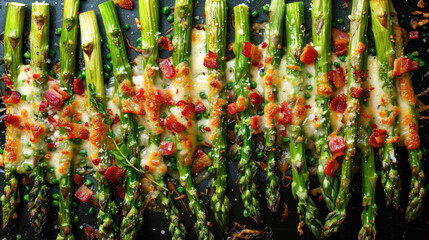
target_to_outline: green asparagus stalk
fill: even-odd
[[[13,85],[19,85],[18,81],[19,69],[22,64],[22,46],[24,38],[23,32],[25,13],[25,5],[18,3],[7,3],[7,11],[4,36],[4,54],[5,70],[8,78],[12,81]],[[18,128],[10,124],[6,124],[6,139],[4,155],[5,185],[4,190],[4,194],[1,198],[2,205],[3,227],[5,229],[11,218],[16,219],[17,217],[16,209],[20,201],[16,168],[13,163],[16,161],[16,156],[12,149],[7,148],[12,142],[16,141],[13,136],[14,129]],[[9,106],[7,106],[8,110],[9,113]]]
[[[317,207],[309,195],[307,189],[309,173],[307,169],[307,163],[305,157],[305,138],[303,126],[304,115],[299,113],[304,106],[304,90],[305,86],[303,72],[303,64],[298,57],[305,45],[305,27],[304,6],[303,2],[286,3],[286,25],[287,47],[287,65],[296,66],[296,70],[287,69],[287,75],[286,79],[291,87],[288,91],[288,103],[293,112],[292,115],[292,123],[288,127],[288,132],[291,139],[289,144],[291,156],[293,180],[292,185],[292,190],[294,197],[298,200],[298,204],[297,208],[300,222],[300,226],[305,223],[317,239],[320,235],[322,225]]]
[[[329,150],[327,138],[331,131],[330,111],[329,107],[330,99],[332,92],[332,86],[328,79],[328,73],[331,68],[331,36],[332,14],[332,0],[321,1],[319,0],[312,0],[312,32],[314,48],[319,52],[315,62],[316,82],[316,87],[317,91],[315,108],[314,112],[320,112],[317,116],[320,124],[317,123],[315,139],[316,150],[319,156],[318,177],[321,185],[322,195],[325,202],[329,210],[332,211],[335,209],[335,200],[338,194],[338,179],[334,176],[330,177],[324,173],[324,168],[327,162],[331,159],[332,155],[331,151]]]
[[[206,32],[207,52],[211,51],[216,54],[218,65],[216,68],[208,68],[209,72],[208,82],[217,81],[221,82],[220,87],[211,87],[209,98],[210,103],[209,108],[212,123],[220,123],[216,126],[212,124],[211,132],[214,139],[212,151],[213,151],[213,180],[212,184],[213,194],[211,200],[211,205],[215,215],[216,221],[223,230],[227,229],[229,222],[229,217],[230,201],[226,195],[227,183],[227,174],[226,169],[227,165],[226,158],[226,149],[227,145],[226,140],[225,112],[226,98],[225,84],[226,76],[225,72],[226,68],[226,49],[227,27],[227,0],[207,0],[205,6],[206,26],[205,28]]]
[[[187,102],[190,92],[190,86],[191,78],[189,73],[191,45],[191,37],[193,13],[193,1],[189,0],[176,0],[175,5],[173,44],[175,48],[172,56],[173,64],[177,71],[175,75],[171,80],[170,85],[171,94],[175,102],[183,101]],[[195,121],[191,118],[186,118],[186,130],[182,131],[176,133],[177,150],[175,154],[177,162],[181,185],[185,188],[189,202],[189,206],[193,214],[195,214],[197,220],[194,227],[200,239],[213,239],[213,235],[210,232],[207,225],[207,217],[203,202],[199,198],[198,192],[193,183],[191,169],[190,167],[196,144]],[[169,110],[172,112],[171,117],[177,119],[183,118],[182,114],[176,114],[183,110],[184,106],[174,106]]]
[[[322,237],[328,237],[334,232],[338,231],[339,227],[346,218],[346,213],[347,207],[350,197],[350,186],[353,170],[353,164],[356,153],[356,139],[360,105],[360,96],[353,93],[362,88],[362,77],[358,74],[364,72],[366,60],[367,30],[368,22],[369,0],[353,0],[350,28],[350,39],[348,53],[348,60],[347,69],[348,75],[347,88],[348,92],[347,109],[344,115],[346,121],[345,132],[345,142],[346,146],[345,153],[342,164],[341,178],[341,182],[335,204],[335,210],[328,214],[322,235]]]
[[[281,61],[283,33],[283,26],[285,15],[285,2],[282,0],[276,0],[271,2],[269,13],[270,17],[269,26],[269,41],[268,46],[267,59],[272,59],[266,65],[266,74],[264,78],[265,94],[265,98],[268,102],[264,108],[265,116],[269,116],[273,108],[279,108],[274,98],[273,90],[275,89],[280,82],[278,73],[278,69]],[[275,121],[275,119],[266,117],[265,120],[265,144],[268,151],[268,158],[266,172],[267,173],[266,196],[268,208],[273,212],[277,212],[280,198],[279,185],[279,179],[276,173],[275,145],[277,132]]]
[[[140,212],[142,208],[141,196],[139,186],[139,176],[135,167],[139,162],[139,139],[136,131],[137,127],[135,117],[133,113],[125,113],[121,110],[119,116],[121,123],[122,139],[131,157],[129,161],[131,165],[126,167],[126,194],[122,204],[123,218],[120,229],[121,231],[121,239],[135,239],[138,232],[141,228],[143,224],[143,217]],[[123,37],[115,7],[113,1],[108,1],[99,5],[100,12],[104,23],[108,42],[112,59],[115,83],[115,92],[119,97],[118,108],[122,110],[124,101],[131,101],[130,97],[124,93],[120,86],[122,84],[129,84],[129,86],[133,86],[131,67],[129,63]]]
[[[393,73],[393,62],[395,55],[395,51],[393,46],[391,37],[392,33],[392,29],[389,5],[389,0],[370,0],[371,17],[377,55],[377,61],[380,69],[379,74],[381,85],[381,90],[385,96],[383,102],[378,109],[378,111],[386,113],[386,117],[382,119],[388,123],[378,127],[387,131],[386,141],[379,151],[382,163],[382,169],[381,182],[384,189],[385,197],[388,204],[392,204],[395,208],[400,209],[399,200],[400,200],[401,184],[399,174],[397,171],[397,160],[395,156],[396,143],[399,138],[399,131],[397,122],[397,118],[399,111],[397,105],[397,95]],[[393,118],[393,121],[388,121],[389,118]],[[383,96],[377,96],[380,98]]]
[[[32,86],[36,89],[34,95],[29,97],[31,103],[39,105],[44,98],[44,94],[47,88],[48,71],[47,68],[49,45],[50,5],[43,3],[32,3],[32,20],[30,37],[31,53],[31,71],[33,74]],[[35,160],[36,165],[31,174],[34,179],[34,184],[32,189],[29,194],[30,200],[28,204],[28,208],[30,213],[30,222],[35,232],[40,233],[46,221],[48,198],[48,188],[45,181],[45,173],[46,161],[43,155],[47,153],[48,147],[46,142],[43,138],[46,134],[46,130],[50,128],[47,124],[47,116],[46,112],[41,112],[38,107],[33,112],[35,116],[35,124],[44,129],[43,133],[35,139],[33,139],[39,156]]]
[[[60,58],[61,64],[60,81],[61,87],[66,87],[71,99],[73,99],[73,82],[75,74],[76,49],[77,37],[79,1],[80,0],[66,0],[64,3],[64,12],[62,30],[60,40]],[[63,171],[57,170],[59,177],[59,189],[60,193],[59,206],[59,214],[58,218],[59,224],[59,233],[56,239],[74,239],[74,236],[72,232],[71,213],[71,207],[73,192],[72,193],[73,183],[72,179],[74,170],[73,161],[73,157],[75,150],[74,143],[64,134],[64,140],[59,143],[58,149],[61,149],[61,154],[58,160]]]
[[[260,219],[260,205],[257,197],[258,193],[257,189],[255,176],[257,171],[257,166],[251,158],[251,151],[253,143],[251,140],[251,134],[250,119],[253,114],[251,108],[249,95],[250,93],[250,62],[249,58],[243,55],[243,46],[245,42],[250,42],[249,10],[248,6],[242,4],[234,7],[235,31],[235,37],[234,50],[236,57],[235,80],[237,83],[234,88],[234,91],[236,95],[236,100],[244,102],[246,109],[238,114],[239,121],[234,128],[238,139],[240,139],[241,143],[238,148],[238,152],[240,156],[239,167],[239,179],[238,183],[242,194],[241,196],[245,210],[242,214],[246,217],[252,217],[257,223]]]
[[[159,117],[160,103],[156,98],[156,80],[158,73],[158,44],[157,44],[159,28],[159,2],[152,0],[139,0],[139,10],[142,28],[141,32],[142,36],[143,65],[144,71],[144,82],[143,86],[144,90],[145,104],[146,111],[149,116],[147,128],[149,132],[150,139],[144,162],[156,160],[163,163],[163,158],[159,151],[161,134],[163,130],[160,126]],[[184,226],[180,221],[180,215],[174,204],[171,193],[165,190],[165,183],[164,176],[155,173],[145,172],[149,175],[161,186],[157,189],[158,193],[156,201],[163,211],[166,218],[169,223],[169,231],[172,239],[184,239],[186,230]]]
[[[101,44],[101,39],[95,11],[88,11],[79,15],[82,43],[82,48],[84,55],[88,101],[88,105],[90,112],[90,120],[89,124],[90,132],[90,141],[93,146],[94,152],[89,155],[90,160],[99,158],[100,162],[98,168],[108,169],[111,165],[111,161],[108,154],[107,143],[107,132],[108,126],[103,121],[102,113],[97,111],[97,107],[92,105],[92,97],[95,101],[106,105],[103,72]],[[111,192],[108,180],[101,174],[97,171],[95,175],[97,182],[98,191],[97,196],[100,207],[97,219],[99,227],[98,232],[99,234],[98,239],[115,239],[118,229],[114,221],[116,204],[110,196]],[[100,141],[95,138],[100,134],[101,136]]]
[[[407,117],[411,117],[411,119],[408,123],[408,129],[405,142],[408,151],[409,159],[408,157],[412,173],[412,177],[410,185],[409,200],[406,211],[406,221],[409,222],[419,216],[423,208],[423,203],[426,195],[425,180],[425,176],[423,171],[421,162],[422,158],[422,153],[420,147],[420,138],[418,132],[418,114],[415,108],[416,100],[412,85],[411,74],[408,72],[396,77],[396,85],[398,93],[398,102],[401,107],[401,111],[399,115],[399,121],[402,125]],[[405,38],[403,29],[399,25],[397,13],[391,0],[389,2],[389,3],[395,41],[396,58],[404,57]],[[410,98],[406,96],[413,96]]]

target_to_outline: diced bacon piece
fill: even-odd
[[[412,61],[411,59],[403,57],[395,59],[394,63],[394,67],[393,72],[394,76],[400,76],[404,73],[411,71],[418,70],[419,68],[419,62],[417,61]]]
[[[195,111],[195,105],[192,103],[188,103],[182,100],[176,103],[176,106],[181,107],[183,106],[182,112],[181,112],[183,116],[187,117],[188,118],[193,118]]]
[[[248,42],[244,42],[243,45],[243,47],[242,54],[246,57],[250,58],[251,56],[251,50],[252,46],[251,46],[252,44]]]
[[[108,167],[104,175],[108,181],[113,183],[114,182],[119,178],[125,174],[125,170],[122,168],[118,167],[115,165]]]
[[[161,141],[160,144],[160,154],[165,156],[169,156],[169,155],[173,154],[174,150],[174,142],[168,141]]]
[[[171,96],[167,91],[163,90],[157,89],[155,93],[155,96],[157,100],[164,104],[170,105],[174,104],[174,102]]]
[[[204,58],[204,60],[203,64],[205,67],[214,69],[217,68],[218,64],[218,61],[216,53],[209,51]]]
[[[237,113],[237,105],[234,101],[234,103],[229,104],[227,107],[228,114],[233,115]]]
[[[34,142],[38,140],[41,135],[45,132],[45,127],[42,125],[38,123],[34,123],[32,124],[31,125],[31,134],[30,141]]]
[[[85,92],[84,85],[81,79],[77,78],[75,78],[74,81],[74,86],[73,90],[75,94],[81,95]]]
[[[300,57],[301,62],[305,63],[306,64],[311,64],[316,60],[318,53],[312,46],[307,44],[304,48],[304,49]]]
[[[11,80],[7,74],[4,74],[2,78],[3,82],[5,82],[5,84],[9,87],[11,87],[13,84],[12,80]]]
[[[419,38],[419,32],[417,31],[410,31],[408,34],[409,39],[416,40]]]
[[[113,0],[114,4],[118,4],[119,6],[120,7],[125,9],[132,10],[134,5],[134,0]]]
[[[346,41],[349,42],[349,34],[346,32],[339,30],[336,28],[332,28],[332,39],[334,42],[341,39]]]
[[[248,42],[244,42],[243,44],[243,48],[242,52],[244,56],[250,58],[251,61],[254,62],[259,62],[261,61],[263,57],[263,53],[261,49],[260,49],[255,45]]]
[[[385,139],[387,135],[387,131],[384,129],[374,129],[372,134],[371,135],[369,139],[369,145],[375,148],[379,148],[383,146],[385,141]]]
[[[20,124],[21,120],[19,116],[11,114],[9,114],[5,115],[2,119],[4,121],[8,124],[10,124],[16,127],[18,127]]]
[[[287,102],[283,102],[281,105],[281,109],[283,116],[279,118],[279,124],[285,124],[283,125],[290,123],[292,120],[292,115],[290,107],[289,109],[289,104]]]
[[[249,95],[250,98],[253,105],[256,106],[262,103],[263,102],[263,98],[259,94],[255,92],[251,92]]]
[[[15,91],[11,91],[11,92],[4,96],[3,98],[3,102],[6,104],[18,104],[20,102],[21,98],[21,94],[19,92]]]
[[[68,139],[80,139],[87,140],[89,137],[89,130],[82,125],[81,124],[73,123],[69,123],[68,125],[69,129],[67,129],[67,134]]]
[[[159,64],[159,66],[164,76],[168,79],[170,79],[175,75],[176,71],[170,59],[169,58],[164,60]]]
[[[174,47],[171,41],[168,37],[164,36],[162,36],[158,41],[158,45],[163,49],[165,50],[172,51],[174,50]]]
[[[361,42],[358,42],[355,50],[354,50],[356,55],[361,53],[365,50],[366,46]]]
[[[360,98],[361,95],[364,91],[364,89],[359,87],[360,88],[355,87],[351,87],[350,90],[350,96],[354,98]]]
[[[48,102],[43,100],[42,100],[39,106],[39,111],[41,112],[45,112],[48,105]]]
[[[144,88],[139,88],[137,91],[136,96],[138,99],[143,98],[144,94]]]
[[[116,191],[116,196],[121,199],[125,199],[124,198],[126,194],[126,189],[124,187],[120,186],[118,188],[117,186],[115,193]]]
[[[339,56],[346,55],[348,52],[348,41],[344,40],[345,39],[340,39],[334,42],[334,50],[337,56]]]
[[[135,90],[133,86],[132,85],[130,80],[125,80],[120,84],[119,88],[123,93],[129,97],[131,97],[135,95]]]
[[[334,84],[334,85],[337,89],[342,87],[346,84],[344,71],[342,67],[340,67],[335,70],[329,71],[328,74],[328,80]]]
[[[208,167],[212,165],[212,161],[208,156],[203,150],[201,147],[198,147],[195,151],[193,158],[193,164],[191,170],[192,173],[196,173],[200,172]]]
[[[331,158],[326,164],[323,170],[324,170],[324,173],[330,177],[334,176],[333,175],[341,165],[335,158]]]
[[[61,94],[60,94],[54,90],[50,89],[48,89],[45,93],[45,98],[48,102],[51,105],[57,108],[60,108],[63,103],[62,97]]]
[[[186,130],[186,127],[182,124],[179,122],[177,120],[173,114],[170,114],[166,119],[166,126],[170,131],[178,133],[182,132]]]
[[[201,113],[205,111],[206,109],[205,105],[200,101],[197,101],[195,104],[195,113]]]
[[[335,154],[336,153],[343,151],[346,147],[346,145],[343,137],[339,136],[334,136],[329,140],[328,145],[331,152]]]
[[[75,193],[74,195],[77,199],[83,203],[84,203],[88,202],[92,195],[93,195],[93,191],[85,185],[81,185]]]
[[[344,94],[339,94],[341,95],[337,95],[334,99],[332,99],[329,106],[331,110],[336,111],[343,114],[347,107],[347,96]]]
[[[70,98],[70,96],[67,92],[60,89],[56,89],[56,90],[61,96],[62,97],[62,101],[65,101]]]
[[[253,134],[256,134],[262,132],[261,127],[262,129],[262,117],[258,115],[256,115],[251,117],[250,122],[251,127],[254,131],[253,130]]]
[[[92,159],[91,162],[96,166],[98,166],[101,160],[100,158],[94,158],[96,159]]]
[[[78,186],[81,186],[83,184],[83,180],[81,175],[77,174],[75,174],[73,178],[74,183]]]

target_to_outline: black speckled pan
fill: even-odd
[[[237,178],[237,163],[231,162],[228,167],[229,183],[228,195],[231,201],[231,221],[235,221],[250,228],[265,230],[271,232],[269,236],[261,237],[261,239],[313,239],[311,233],[304,227],[304,236],[299,236],[297,229],[297,223],[296,202],[293,198],[290,189],[281,189],[282,195],[280,213],[273,214],[267,211],[264,188],[265,174],[259,172],[261,212],[263,221],[257,225],[249,219],[244,218],[240,195],[236,182]],[[395,210],[391,207],[385,207],[384,195],[378,182],[376,199],[378,207],[377,226],[378,239],[429,239],[429,205],[426,205],[420,217],[411,223],[406,225],[404,214]],[[19,233],[23,239],[55,239],[58,233],[56,225],[58,207],[50,206],[48,220],[44,230],[40,235],[36,236],[30,226],[28,217],[27,206],[23,202],[18,208],[19,219],[10,222],[6,229],[0,230],[0,238],[15,239]],[[352,196],[349,206],[347,219],[337,234],[332,235],[331,239],[357,239],[358,233],[361,226],[361,174],[356,174],[353,179],[351,192]],[[424,76],[428,71],[429,61],[428,26],[419,29],[421,39],[412,41],[406,52],[420,51],[420,56],[427,64],[414,74],[413,80],[416,94],[427,88],[429,84]],[[137,239],[170,239],[166,221],[161,213],[145,212],[144,228]],[[232,42],[234,37],[231,21],[233,6],[242,3],[248,4],[252,11],[257,10],[261,14],[256,18],[252,18],[252,22],[261,22],[267,20],[268,15],[261,10],[263,6],[270,3],[270,0],[228,0],[229,12],[229,41]],[[88,215],[88,209],[92,206],[88,203],[79,205],[74,211],[79,217],[79,222],[73,225],[73,231],[77,239],[85,239],[84,226],[96,226],[96,218],[97,212],[93,215]],[[51,48],[57,52],[56,58],[60,58],[58,46],[59,37],[54,34],[56,28],[61,27],[63,7],[61,0],[44,0],[51,4]],[[131,29],[125,32],[133,45],[137,46],[136,39],[141,35],[134,22],[134,18],[139,17],[138,8],[134,7],[132,11],[118,8],[121,25],[129,24]],[[410,171],[405,149],[398,149],[399,169],[403,182],[403,191],[401,205],[406,206],[410,177]],[[411,11],[417,10],[417,0],[394,0],[395,6],[399,14],[401,26],[410,29]],[[102,36],[105,36],[98,5],[105,0],[81,0],[80,7],[80,12],[91,10],[96,11]],[[340,0],[334,0],[334,21],[339,18],[345,19],[343,25],[348,32],[350,8],[344,9],[344,2]],[[177,200],[176,204],[182,213],[182,220],[185,224],[188,232],[187,239],[197,239],[193,229],[193,219],[183,206],[181,202]],[[424,119],[420,124],[421,143],[425,154],[429,146],[429,124]],[[198,0],[195,12],[195,24],[204,23],[204,0]],[[4,31],[7,0],[0,0],[0,32]],[[26,13],[26,29],[29,30],[30,22],[30,6],[33,1],[27,0],[15,0],[27,4]],[[160,13],[161,18],[161,31],[164,33],[173,26],[167,20],[167,16]],[[290,215],[281,223],[281,213],[283,209],[283,201],[288,205]],[[306,8],[307,30],[310,26],[310,0],[305,0]],[[227,239],[215,224],[212,231],[217,239]],[[174,6],[174,0],[160,0],[161,8],[165,6]],[[424,155],[424,164],[426,175],[429,175],[429,164],[427,155]],[[318,206],[322,216],[326,216],[327,210],[322,202]],[[210,181],[205,181],[199,185],[200,191],[205,192],[205,188],[209,186]],[[1,143],[4,146],[4,124],[0,123]],[[0,178],[0,193],[3,194],[4,178],[3,169]],[[82,52],[79,50],[78,68],[83,66]],[[131,49],[129,56],[130,61],[138,54]],[[213,213],[209,209],[209,220],[215,223]],[[207,208],[211,208],[207,197],[203,195]],[[259,44],[261,38],[256,37],[252,40]],[[4,54],[2,45],[0,47],[0,58]],[[423,97],[421,101],[429,103],[428,97]],[[104,40],[104,55],[108,51]],[[167,57],[167,52],[162,52],[160,57]],[[0,72],[4,73],[4,65],[0,65]],[[51,188],[51,193],[57,192],[57,188]],[[25,50],[30,46],[27,42]],[[20,192],[24,190],[20,184]],[[137,6],[139,0],[134,0]]]

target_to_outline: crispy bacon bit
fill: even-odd
[[[174,101],[168,91],[157,89],[155,93],[155,96],[157,100],[164,104],[171,105],[175,104],[174,103]]]
[[[45,132],[45,127],[42,125],[38,123],[34,123],[32,124],[31,125],[31,134],[30,141],[34,142],[38,140],[41,135]]]
[[[264,61],[264,63],[268,64],[271,63],[271,62],[273,58],[272,56],[268,56],[270,57],[266,57]]]
[[[51,105],[57,108],[60,108],[63,103],[62,96],[57,91],[50,89],[48,89],[45,93],[45,98],[48,102]]]
[[[178,133],[182,132],[186,130],[186,127],[182,124],[179,122],[177,120],[173,114],[170,114],[166,119],[166,126],[170,131]]]
[[[212,165],[212,161],[211,160],[201,147],[198,147],[195,151],[193,158],[194,162],[194,163],[192,166],[191,171],[192,173],[196,173],[200,172],[206,168]]]
[[[16,127],[18,127],[20,124],[21,120],[19,116],[11,114],[8,114],[6,115],[1,119],[7,123],[6,125],[7,127],[7,124],[10,124]]]
[[[408,133],[407,135],[404,143],[408,150],[413,150],[417,149],[420,145],[420,137],[418,132],[417,125],[415,122],[410,122],[409,127]]]
[[[160,144],[160,154],[165,156],[169,156],[169,155],[173,154],[174,150],[174,142],[168,141],[161,141]]]
[[[244,56],[250,58],[252,62],[259,62],[261,61],[263,57],[263,53],[261,49],[260,49],[255,45],[248,42],[244,42],[243,44],[243,48],[242,52]]]
[[[279,118],[278,121],[279,124],[283,124],[285,125],[291,122],[292,120],[292,113],[287,102],[283,102],[281,105],[281,111],[282,113]]]
[[[417,31],[410,31],[408,34],[409,39],[415,40],[419,39],[419,32]]]
[[[256,106],[262,103],[263,102],[263,98],[259,94],[255,92],[251,92],[249,95],[250,98],[253,105]]]
[[[356,87],[351,87],[350,92],[350,96],[354,98],[360,98],[361,94],[363,93],[364,89],[359,87],[358,88]]]
[[[417,2],[417,7],[421,8],[421,9],[425,8],[425,4],[423,0],[419,0],[418,4]]]
[[[91,197],[93,195],[93,191],[85,185],[81,185],[75,193],[74,196],[83,203],[89,202],[88,201]]]
[[[218,61],[216,53],[209,51],[204,58],[204,60],[203,64],[205,67],[214,69],[217,68],[218,64]]]
[[[130,80],[125,80],[120,84],[119,88],[124,94],[130,97],[134,96],[135,94],[135,90],[133,86],[131,84]]]
[[[243,47],[242,54],[246,57],[250,58],[251,54],[251,50],[252,46],[251,46],[252,44],[248,42],[244,42],[243,45]]]
[[[219,80],[214,80],[210,82],[210,86],[214,88],[220,88],[222,84]]]
[[[337,56],[346,55],[348,52],[349,35],[346,32],[338,30],[339,29],[333,28],[332,31],[332,38],[334,42],[334,49]]]
[[[120,7],[125,9],[132,10],[134,5],[134,1],[132,0],[114,0],[114,3],[119,5]]]
[[[90,129],[90,134],[89,141],[94,145],[97,147],[100,147],[100,143],[104,141],[106,138],[107,137],[106,134],[108,130],[108,126],[104,123],[103,118],[99,116],[94,116],[91,120],[92,127]]]
[[[205,105],[200,101],[197,101],[195,104],[195,112],[197,113],[201,113],[205,111],[206,109]]]
[[[253,134],[256,134],[262,132],[261,130],[262,124],[262,117],[258,115],[254,115],[256,116],[252,116],[250,120],[251,127],[254,131],[253,130]]]
[[[176,102],[176,106],[183,106],[182,112],[181,112],[183,116],[185,116],[187,118],[192,118],[194,117],[195,109],[195,105],[192,103],[186,103],[185,101],[181,100],[177,103]]]
[[[104,175],[109,182],[114,182],[120,177],[125,174],[125,170],[115,165],[108,167]]]
[[[347,96],[344,94],[339,94],[341,95],[337,95],[330,103],[330,106],[329,106],[331,110],[336,111],[343,114],[347,107]]]
[[[74,183],[78,186],[81,186],[83,184],[83,180],[81,176],[82,175],[76,174],[75,174],[73,178]]]
[[[2,78],[3,82],[9,87],[12,87],[13,83],[12,81],[7,74],[4,74]]]
[[[96,166],[98,166],[101,160],[100,158],[94,158],[96,159],[92,159],[91,162]]]
[[[234,101],[234,103],[229,104],[227,107],[228,114],[233,115],[237,113],[237,105]]]
[[[329,81],[333,83],[336,88],[338,89],[342,87],[346,84],[344,71],[342,67],[340,67],[335,70],[329,71],[328,73],[328,77]]]
[[[394,67],[393,72],[394,76],[400,76],[404,73],[411,71],[418,70],[419,68],[419,62],[417,61],[412,61],[411,59],[403,57],[399,58],[394,60]]]
[[[387,133],[388,132],[384,129],[374,129],[372,134],[371,135],[369,139],[369,145],[375,148],[379,148],[383,146],[384,144]]]
[[[87,140],[89,137],[89,133],[88,129],[83,126],[83,125],[75,123],[71,123],[62,118],[59,118],[58,120],[58,124],[59,126],[67,129],[67,135],[68,139],[82,139]],[[48,119],[49,121],[49,116]]]
[[[300,57],[301,62],[302,62],[306,64],[311,64],[316,60],[318,53],[311,45],[307,44],[304,48],[302,53]]]
[[[344,151],[344,150],[346,147],[346,145],[343,137],[337,136],[333,136],[335,137],[331,137],[328,143],[328,145],[330,150],[334,155],[338,155],[337,153]]]
[[[158,41],[158,45],[163,49],[165,50],[172,51],[174,50],[174,47],[171,41],[168,37],[164,36],[162,36]]]
[[[365,50],[366,46],[361,42],[358,42],[355,50],[355,54],[357,55],[361,53]]]
[[[138,99],[142,98],[144,95],[144,89],[143,88],[139,88],[137,91],[136,96]]]
[[[117,187],[116,190],[116,196],[120,198],[120,199],[124,199],[124,198],[126,194],[126,189],[124,187],[120,186],[121,187]]]
[[[159,64],[159,66],[162,72],[167,79],[170,79],[175,75],[176,71],[170,59],[168,58],[164,60]]]
[[[39,111],[41,112],[45,112],[48,105],[48,103],[46,101],[42,100],[39,106]]]
[[[334,174],[341,165],[335,158],[331,158],[326,164],[323,170],[324,170],[324,173],[330,177]]]
[[[21,98],[21,94],[19,92],[15,91],[9,91],[8,94],[3,97],[3,102],[6,104],[17,104],[19,103]]]
[[[77,78],[75,78],[74,81],[74,87],[73,89],[74,93],[80,95],[84,93],[85,89],[84,90],[84,85],[81,79]]]

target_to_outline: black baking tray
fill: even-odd
[[[259,238],[264,239],[314,239],[308,229],[304,228],[305,234],[300,237],[297,230],[297,220],[296,201],[292,198],[291,188],[281,188],[281,207],[285,201],[289,209],[289,216],[282,222],[281,215],[283,208],[277,213],[270,213],[266,206],[265,193],[265,173],[258,173],[262,220],[261,224],[256,224],[250,219],[244,218],[242,214],[243,210],[239,190],[236,183],[237,177],[237,162],[228,162],[228,177],[229,183],[228,196],[231,201],[231,221],[235,221],[250,228],[264,230],[271,234]],[[376,221],[377,227],[378,239],[429,239],[429,206],[424,207],[421,217],[406,225],[404,214],[385,204],[384,197],[379,181],[377,187],[376,201],[379,208]],[[6,229],[0,230],[0,238],[15,239],[19,233],[23,239],[55,239],[58,233],[57,220],[58,207],[50,206],[48,218],[44,231],[36,237],[30,226],[28,217],[27,206],[22,202],[18,208],[19,219],[10,222]],[[360,174],[355,174],[352,183],[351,192],[352,196],[349,204],[347,220],[343,223],[338,233],[333,235],[330,239],[356,239],[361,225],[361,179]],[[422,59],[428,64],[414,73],[413,82],[416,93],[423,91],[429,86],[427,82],[429,59],[428,28],[425,26],[419,29],[420,35],[419,40],[415,40],[407,47],[406,52],[412,52],[418,50]],[[161,213],[146,211],[144,215],[144,226],[137,239],[170,239],[168,232],[168,224]],[[268,14],[263,12],[263,6],[271,2],[268,0],[228,0],[228,32],[228,41],[233,43],[234,37],[231,21],[234,6],[243,3],[248,4],[251,11],[258,10],[259,16],[250,20],[254,22],[262,22],[268,20]],[[63,4],[61,0],[44,0],[51,4],[51,48],[56,51],[55,62],[59,57],[59,51],[58,47],[59,37],[54,34],[56,28],[61,27],[62,21]],[[97,212],[92,216],[87,213],[91,204],[82,204],[75,210],[80,219],[79,223],[73,224],[73,231],[77,239],[86,239],[83,228],[87,226],[96,226],[96,218]],[[134,18],[139,17],[138,9],[135,5],[133,11],[117,8],[121,25],[129,24],[131,29],[125,32],[133,45],[136,46],[136,39],[141,35],[134,22]],[[402,26],[410,31],[411,11],[417,10],[417,0],[393,0]],[[401,205],[406,206],[410,177],[410,171],[406,151],[401,147],[398,151],[399,169],[403,183],[403,189]],[[344,19],[344,23],[338,27],[343,27],[348,31],[351,0],[348,8],[344,8],[344,2],[340,0],[333,0],[334,21],[340,18]],[[98,7],[105,0],[80,0],[80,12],[95,10],[98,18],[101,34],[105,36],[104,29]],[[186,212],[181,202],[177,200],[176,205],[181,212],[181,217],[187,229],[187,239],[197,239],[193,227],[194,222],[190,213]],[[425,154],[429,144],[428,122],[423,120],[420,124],[421,144]],[[194,13],[194,24],[204,23],[204,0],[198,0]],[[0,32],[4,31],[7,1],[0,0]],[[27,5],[25,29],[29,31],[31,6],[32,0],[16,0]],[[310,0],[305,0],[307,25],[307,30],[311,35],[311,23]],[[167,20],[167,16],[160,13],[161,19],[161,32],[164,33],[173,26]],[[201,195],[209,212],[209,221],[215,223],[214,216],[210,208],[208,196]],[[217,239],[225,239],[229,236],[223,235],[221,230],[214,224],[212,231]],[[174,6],[174,0],[160,0],[160,9],[165,6]],[[203,193],[210,185],[210,181],[206,180],[197,187]],[[426,176],[429,174],[428,155],[424,154],[423,159]],[[1,145],[4,146],[4,124],[0,123],[0,135]],[[322,216],[326,216],[327,210],[323,203],[317,203]],[[4,180],[3,168],[0,177],[0,194],[3,194]],[[78,69],[83,67],[82,51],[79,51]],[[138,55],[131,49],[129,56],[130,61]],[[105,40],[103,36],[103,53],[108,53]],[[254,37],[252,41],[259,44],[263,39],[259,37]],[[4,48],[0,45],[0,57],[4,56]],[[55,187],[50,187],[50,194],[58,191]],[[168,52],[161,52],[161,57],[168,57]],[[428,97],[424,97],[419,100],[429,103]],[[0,65],[0,72],[4,74],[4,65]],[[25,49],[30,48],[27,41]],[[139,0],[134,0],[137,6]],[[20,192],[24,187],[20,185]],[[286,4],[292,1],[286,0]]]

